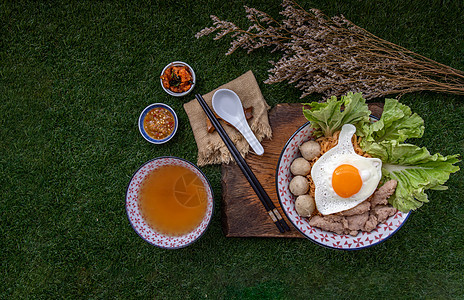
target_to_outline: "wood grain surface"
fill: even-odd
[[[245,159],[269,196],[279,210],[291,229],[289,232],[280,233],[269,217],[259,199],[237,165],[233,163],[222,165],[222,222],[224,234],[228,237],[285,237],[290,238],[303,237],[288,220],[280,207],[275,186],[276,167],[282,150],[288,140],[296,130],[307,122],[302,113],[302,104],[279,104],[269,111],[269,119],[273,134],[272,139],[261,141],[265,151],[262,157],[249,152]],[[379,117],[382,112],[383,105],[379,103],[373,103],[368,105],[373,115]]]

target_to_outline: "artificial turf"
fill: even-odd
[[[200,240],[189,247],[175,251],[159,249],[145,242],[134,232],[127,219],[124,206],[125,189],[134,171],[145,162],[157,156],[172,155],[196,162],[197,149],[183,104],[194,97],[174,98],[162,91],[159,81],[159,73],[165,65],[174,60],[186,61],[196,70],[198,82],[194,92],[203,94],[239,76],[248,70],[252,70],[269,105],[274,106],[279,103],[319,100],[317,95],[301,100],[299,91],[287,83],[264,85],[270,60],[277,60],[279,54],[261,50],[249,55],[240,50],[227,57],[228,40],[213,41],[211,36],[196,40],[194,34],[211,23],[209,15],[213,14],[247,27],[243,5],[257,8],[278,17],[280,1],[202,1],[98,1],[1,2],[0,7],[0,168],[1,172],[0,225],[0,299],[33,298],[180,298],[192,299],[387,298],[464,298],[464,292],[464,170],[452,175],[446,191],[430,191],[429,197],[431,201],[414,213],[400,231],[384,243],[359,251],[339,251],[323,248],[304,239],[256,238],[226,238],[221,228],[221,178],[219,165],[201,167],[213,186],[216,207],[210,227]],[[383,1],[299,1],[305,9],[318,8],[330,16],[342,14],[356,24],[381,37],[447,65],[464,71],[464,6],[462,1]],[[445,155],[464,152],[464,97],[430,92],[403,95],[401,100],[425,119],[426,133],[418,144]],[[181,124],[174,139],[164,145],[151,145],[143,139],[137,130],[137,119],[143,107],[155,102],[164,102],[175,109]]]

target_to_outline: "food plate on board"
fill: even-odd
[[[299,146],[303,143],[313,138],[313,131],[310,127],[310,122],[307,122],[296,131],[290,138],[282,150],[277,166],[276,173],[276,187],[279,201],[283,211],[288,219],[301,234],[310,240],[322,246],[335,249],[352,250],[357,250],[369,247],[380,243],[386,240],[399,230],[408,218],[411,212],[406,213],[398,211],[384,222],[380,224],[371,232],[361,232],[354,236],[347,234],[337,234],[332,232],[328,232],[309,225],[309,219],[298,215],[295,208],[295,201],[296,197],[290,192],[289,183],[293,176],[290,170],[290,166],[293,160],[300,156],[299,150]]]

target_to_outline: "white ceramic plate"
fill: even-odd
[[[133,175],[126,192],[126,212],[131,225],[140,237],[149,243],[158,247],[170,249],[182,248],[187,246],[199,239],[206,230],[211,220],[214,207],[213,195],[211,186],[208,180],[202,171],[197,166],[186,160],[175,157],[158,157],[142,165]],[[139,210],[138,201],[138,196],[141,184],[145,177],[153,170],[166,165],[178,165],[189,169],[198,175],[205,187],[207,194],[207,207],[205,216],[199,226],[190,233],[180,236],[167,236],[156,231],[145,222]]]
[[[378,225],[377,228],[370,232],[360,232],[357,236],[345,235],[340,235],[335,233],[324,231],[318,228],[310,226],[308,218],[300,217],[296,212],[294,204],[296,198],[289,190],[289,183],[293,176],[290,171],[290,165],[295,158],[301,156],[298,147],[305,142],[312,139],[312,132],[309,121],[297,130],[287,142],[282,152],[277,165],[276,174],[276,187],[278,196],[282,209],[295,228],[301,232],[305,237],[318,244],[327,247],[336,249],[355,250],[372,246],[381,243],[398,231],[410,215],[410,213],[403,213],[399,211],[394,215],[389,218],[383,223]]]

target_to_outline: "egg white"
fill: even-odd
[[[311,176],[315,185],[315,200],[316,206],[319,212],[324,215],[332,214],[353,208],[365,200],[374,193],[381,178],[381,174],[382,160],[375,158],[366,158],[355,153],[351,139],[356,130],[355,125],[347,124],[343,126],[339,136],[338,144],[324,154],[316,161],[311,170]],[[347,198],[340,197],[334,190],[332,186],[332,174],[337,167],[344,164],[348,164],[353,166],[358,169],[362,180],[362,187],[357,193]]]

